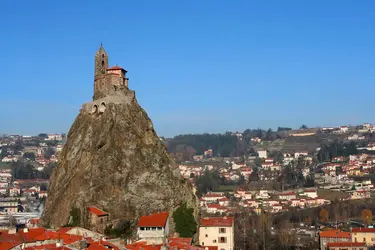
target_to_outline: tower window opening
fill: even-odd
[[[103,68],[105,63],[103,59],[102,64],[102,66]]]
[[[102,54],[102,58],[104,58],[104,54]]]

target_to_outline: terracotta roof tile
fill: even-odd
[[[141,216],[138,222],[138,227],[163,227],[165,226],[169,215],[168,212],[164,212],[160,213],[152,214],[148,216]]]
[[[172,242],[176,242],[183,243],[189,245],[191,245],[192,241],[192,238],[179,238],[177,237],[173,238],[171,237],[167,239],[169,240],[167,241]]]
[[[366,244],[362,242],[330,242],[326,245],[329,247],[357,247],[366,246]]]
[[[356,232],[354,233],[361,232],[365,232],[363,233],[368,232],[375,233],[375,228],[352,228],[352,232]]]
[[[91,242],[91,243],[88,248],[88,249],[92,250],[97,249],[97,250],[104,249],[108,249],[119,250],[119,248],[115,245],[110,242],[106,241],[101,241],[103,240],[99,241]]]
[[[351,236],[350,232],[346,232],[335,230],[329,230],[327,231],[323,231],[319,233],[320,235],[320,237],[327,238],[351,238]]]
[[[104,216],[109,214],[100,209],[96,207],[92,206],[90,206],[89,208],[88,206],[88,210],[92,213],[98,216]]]
[[[229,227],[233,226],[233,217],[213,217],[209,218],[202,218],[201,221],[201,226],[204,227],[214,227],[218,226]]]
[[[29,243],[34,242],[35,242],[37,237],[45,232],[45,229],[43,228],[29,228],[27,232],[21,231],[19,231],[19,234],[24,238],[25,242]]]
[[[0,242],[0,249],[4,250],[8,250],[13,248],[21,244],[22,244],[22,240],[21,242]]]
[[[107,70],[124,70],[124,69],[118,66],[114,66],[110,68],[107,68]]]

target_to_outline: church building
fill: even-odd
[[[108,56],[102,45],[101,45],[95,56],[95,67],[94,90],[94,100],[102,98],[114,92],[119,89],[124,88],[128,88],[128,80],[129,80],[126,76],[127,71],[119,66],[108,67],[109,63]]]

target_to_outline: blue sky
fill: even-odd
[[[0,62],[1,107],[0,133],[35,134],[39,132],[67,132],[83,103],[91,100],[93,92],[93,75],[94,55],[102,41],[109,56],[110,65],[120,65],[128,70],[129,86],[136,91],[137,100],[149,114],[159,135],[170,136],[182,133],[221,132],[261,127],[266,129],[281,126],[299,127],[302,123],[311,126],[322,126],[374,122],[375,90],[375,1],[331,0],[303,1],[299,0],[225,1],[198,0],[182,1],[171,0],[103,1],[90,0],[38,1],[0,1],[0,21],[2,25],[0,42],[2,58]]]

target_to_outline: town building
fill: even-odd
[[[351,235],[351,240],[354,242],[364,243],[369,246],[374,246],[375,244],[375,228],[352,228]]]
[[[108,56],[102,45],[101,45],[95,56],[95,68],[94,91],[94,100],[97,100],[106,96],[111,93],[113,93],[118,89],[124,88],[128,88],[128,80],[129,80],[126,76],[127,71],[119,66],[108,67]]]
[[[137,229],[137,235],[140,240],[145,240],[149,244],[164,244],[169,233],[169,216],[168,212],[162,212],[160,213],[153,214],[146,216],[141,216],[138,222]]]
[[[327,244],[329,250],[366,250],[369,248],[365,245],[367,244],[356,242],[331,242]]]
[[[199,231],[199,242],[202,247],[209,246],[217,246],[219,250],[234,250],[234,217],[214,217],[208,218],[206,217],[201,219]]]
[[[320,248],[321,250],[325,250],[329,249],[328,247],[328,243],[349,242],[351,241],[351,236],[350,232],[346,232],[337,230],[330,230],[326,231],[322,231],[319,233],[320,239]]]
[[[88,207],[88,208],[90,219],[89,218],[90,224],[90,228],[91,228],[95,231],[100,233],[104,233],[105,228],[109,218],[109,214],[106,212],[96,207],[92,206]]]

